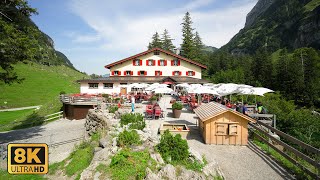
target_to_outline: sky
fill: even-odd
[[[244,27],[246,16],[258,0],[147,0],[57,0],[53,1],[43,0],[28,0],[30,5],[38,10],[39,14],[31,17],[40,29],[42,31],[50,36],[55,41],[55,49],[65,54],[77,69],[88,74],[97,74],[102,75],[110,72],[103,66],[147,50],[147,46],[155,32],[162,34],[166,28],[173,39],[174,46],[180,46],[182,41],[181,22],[186,12],[190,12],[193,23],[193,28],[198,31],[202,40],[205,45],[212,46],[219,48],[228,42],[237,32]]]

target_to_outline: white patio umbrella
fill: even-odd
[[[253,90],[253,94],[256,95],[262,96],[267,93],[274,92],[273,90],[267,88],[261,87],[256,87],[252,88]]]
[[[275,92],[272,90],[267,88],[261,87],[250,87],[252,88],[248,87],[247,88],[245,87],[241,88],[239,88],[239,93],[237,94],[242,95],[255,95],[264,96],[264,94],[272,92]],[[256,96],[255,98],[255,103],[256,101]]]
[[[178,84],[175,86],[179,87],[183,87],[184,88],[189,87],[191,86],[187,83],[181,83],[183,84]]]
[[[239,85],[237,84],[232,83],[229,83],[225,84],[221,84],[218,88],[214,88],[214,90],[215,90],[222,96],[230,95],[233,94],[238,93],[238,91]]]
[[[167,94],[172,93],[173,90],[171,88],[165,87],[159,87],[161,88],[157,88],[153,90],[155,93],[163,94]]]

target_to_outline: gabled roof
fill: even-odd
[[[135,59],[139,57],[155,51],[159,51],[166,54],[174,57],[178,59],[186,61],[190,63],[198,66],[204,69],[208,69],[206,68],[208,67],[202,64],[189,59],[188,59],[176,54],[169,51],[164,50],[160,48],[154,48],[143,52],[129,57],[115,62],[107,65],[106,64],[105,68],[110,69],[111,67],[124,62]]]
[[[221,104],[215,102],[211,102],[209,103],[200,105],[200,106],[195,109],[194,110],[194,111],[199,118],[203,121],[205,121],[222,114],[228,112],[230,112],[239,116],[251,122],[256,122],[256,120],[252,119],[252,118],[234,110],[232,110]]]

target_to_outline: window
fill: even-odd
[[[113,83],[103,83],[104,85],[104,89],[112,89],[113,87]]]
[[[155,60],[150,59],[148,60],[147,61],[147,65],[150,66],[154,66],[155,64]]]
[[[180,60],[174,59],[176,60],[171,60],[171,66],[180,66]]]
[[[89,89],[98,89],[98,83],[88,83],[89,85]]]
[[[115,70],[117,71],[112,71],[112,75],[115,76],[120,76],[121,75],[121,71]]]
[[[146,76],[147,74],[147,72],[145,71],[138,71],[138,75],[141,76]]]
[[[194,76],[195,74],[195,72],[193,71],[187,71],[186,74],[188,76]]]
[[[216,126],[216,135],[227,135],[227,130],[228,124],[217,123]]]
[[[162,75],[162,71],[155,71],[155,76],[161,76]]]
[[[154,51],[154,55],[160,55],[160,51]]]
[[[158,60],[158,66],[166,66],[167,65],[167,61],[165,60]]]
[[[233,124],[229,124],[229,135],[237,135],[237,125]]]
[[[181,74],[181,72],[179,71],[173,71],[172,74],[174,76],[180,76]]]
[[[129,76],[133,75],[133,71],[125,71],[125,75],[128,76]]]
[[[142,66],[142,60],[138,59],[134,60],[133,61],[133,66]]]

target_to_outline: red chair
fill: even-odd
[[[164,116],[163,115],[161,109],[162,108],[156,108],[154,111],[154,115],[155,119],[156,117],[160,118]]]

